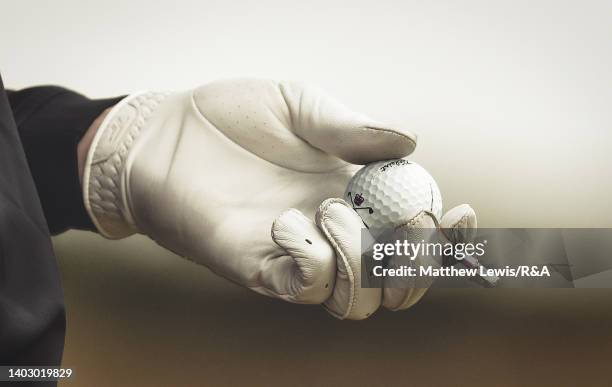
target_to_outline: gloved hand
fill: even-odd
[[[216,82],[186,92],[168,93],[146,92],[129,96],[112,109],[99,128],[88,153],[83,177],[84,203],[99,232],[109,238],[122,238],[136,232],[144,233],[166,248],[206,266],[218,274],[260,293],[299,303],[323,303],[329,312],[338,318],[365,319],[383,303],[381,289],[360,289],[360,230],[363,225],[356,213],[342,200],[332,198],[340,196],[358,164],[385,159],[404,157],[412,152],[416,143],[415,136],[405,131],[383,126],[342,106],[319,91],[296,84],[247,79]],[[316,224],[312,221],[316,211]]]

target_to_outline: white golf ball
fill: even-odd
[[[368,164],[358,171],[349,182],[344,197],[360,216],[367,227],[376,229],[397,227],[412,219],[420,212],[424,210],[431,212],[440,220],[442,213],[442,200],[440,191],[433,177],[422,167],[415,162],[402,159],[375,162]]]

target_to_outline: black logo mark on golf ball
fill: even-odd
[[[365,200],[361,194],[356,194],[353,201],[354,201],[354,204],[358,206],[362,205],[364,201]]]
[[[369,214],[373,214],[374,211],[372,207],[364,206],[366,207],[361,207],[361,206],[365,201],[365,199],[362,194],[357,194],[353,197],[351,192],[348,192],[347,195],[349,197],[352,207],[358,214],[361,217],[358,210],[367,210]],[[364,221],[363,221],[363,217],[362,220],[366,228],[369,228],[368,224]]]
[[[397,159],[399,160],[394,160],[385,164],[379,168],[380,173],[381,172],[385,172],[387,169],[399,166],[408,165],[412,164],[410,161],[402,159]]]

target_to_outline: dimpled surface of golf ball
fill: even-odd
[[[409,221],[423,210],[430,211],[440,220],[442,213],[442,200],[440,191],[433,177],[422,167],[415,162],[402,159],[375,162],[368,164],[358,171],[349,182],[344,197],[360,216],[369,228],[391,228],[399,226]]]

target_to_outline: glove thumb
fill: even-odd
[[[389,159],[402,158],[412,153],[416,146],[416,135],[408,131],[383,125],[365,116],[352,111],[323,92],[317,89],[296,83],[280,82],[280,88],[289,109],[291,120],[295,134],[315,147],[351,163],[358,164],[363,164],[374,161]]]

